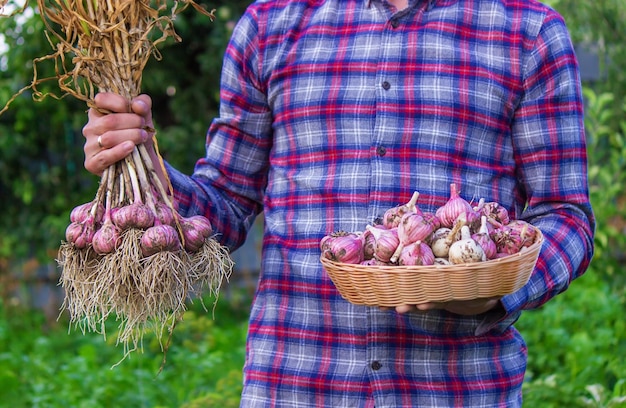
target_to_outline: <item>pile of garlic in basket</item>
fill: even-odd
[[[335,262],[375,266],[392,265],[404,266],[465,264],[488,261],[522,252],[536,242],[537,236],[542,233],[531,224],[522,220],[511,220],[505,207],[496,202],[486,202],[482,198],[475,207],[460,196],[456,184],[452,183],[450,187],[450,199],[434,213],[424,212],[417,205],[419,193],[415,192],[408,203],[391,208],[386,211],[378,224],[368,225],[364,231],[337,231],[324,237],[320,242],[323,257]]]
[[[320,241],[321,263],[342,297],[354,304],[385,307],[457,300],[497,297],[515,292],[527,283],[536,264],[543,241],[543,234],[538,228],[522,220],[511,220],[505,207],[496,202],[481,200],[474,207],[460,196],[456,184],[450,184],[450,199],[433,213],[422,211],[417,205],[419,193],[415,192],[408,203],[388,209],[380,220],[361,231],[353,232],[337,231],[326,236]]]

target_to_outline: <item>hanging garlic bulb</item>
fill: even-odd
[[[178,215],[178,222],[182,234],[185,250],[192,253],[198,252],[207,239],[213,232],[212,226],[209,220],[203,216],[199,215],[195,215],[187,218]],[[167,220],[166,216],[167,212],[163,212],[164,217],[158,218]],[[171,225],[165,223],[163,225]]]
[[[146,257],[162,252],[175,252],[182,248],[178,232],[174,227],[166,224],[161,224],[157,221],[154,225],[146,229],[141,237],[140,244],[142,254]]]
[[[81,249],[87,248],[92,243],[93,237],[96,231],[96,222],[93,215],[89,215],[83,222],[71,222],[66,229],[66,240],[75,245],[76,248]]]
[[[140,202],[135,202],[129,205],[121,207],[118,207],[116,211],[111,213],[112,222],[122,230],[133,228],[146,229],[154,225],[155,225],[155,216],[153,211],[146,205]]]
[[[89,202],[79,205],[73,209],[70,214],[70,221],[80,223],[84,221],[92,214],[96,223],[101,223],[102,221],[105,210],[104,206],[99,202],[94,204],[94,202]],[[93,208],[95,204],[96,208]]]
[[[92,241],[93,249],[100,255],[112,253],[117,250],[121,243],[121,229],[112,223],[111,215],[112,213],[110,191],[107,191],[105,212],[102,225],[94,234]]]

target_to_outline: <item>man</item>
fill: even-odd
[[[257,213],[264,211],[265,227],[261,275],[250,318],[242,407],[519,407],[526,364],[526,345],[513,325],[523,309],[535,309],[559,293],[585,271],[592,256],[594,220],[588,197],[583,112],[578,66],[565,24],[555,11],[535,1],[515,0],[266,0],[252,3],[237,25],[225,55],[221,85],[221,108],[207,135],[207,156],[199,160],[191,179],[167,165],[182,214],[202,213],[211,220],[223,243],[234,249],[240,246]],[[542,230],[546,240],[530,282],[516,293],[496,299],[417,305],[398,305],[395,311],[353,305],[342,299],[319,263],[319,240],[336,230],[356,231],[419,190],[419,207],[430,212],[446,202],[452,181],[460,186],[464,198],[500,202],[513,217],[527,220]],[[85,168],[96,174],[131,152],[135,143],[152,143],[144,127],[152,127],[150,99],[143,94],[130,105],[116,95],[102,94],[95,99],[98,106],[117,113],[104,116],[92,109],[85,129]]]

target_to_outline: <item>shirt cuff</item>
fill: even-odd
[[[501,299],[495,307],[489,311],[483,314],[483,318],[475,330],[475,335],[480,336],[484,335],[493,330],[502,333],[519,319],[521,312],[518,311],[510,313],[505,306],[505,302]]]

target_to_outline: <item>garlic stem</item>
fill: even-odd
[[[132,188],[132,184],[129,167],[126,165],[121,165],[122,172],[124,179],[124,186],[125,196],[124,201],[120,202],[120,206],[124,205],[124,203],[129,204],[133,202],[133,196],[134,196]]]
[[[171,194],[172,188],[170,183],[169,185],[169,179],[165,173],[165,177],[169,187],[170,193],[166,191],[164,186],[154,167],[149,154],[146,147],[143,144],[138,146],[139,152],[148,171],[149,176],[152,183],[157,189],[161,196],[162,201],[166,203],[171,206]]]
[[[122,171],[119,175],[119,180],[118,185],[119,183],[118,200],[118,205],[122,205],[120,204],[123,203],[125,195],[125,180],[123,172]]]
[[[410,200],[406,205],[409,210],[411,211],[415,211],[417,202],[419,197],[419,192],[417,191],[415,191],[412,196]]]
[[[104,170],[100,180],[100,183],[94,199],[93,204],[90,210],[90,214],[95,219],[97,212],[99,204],[104,203],[104,196],[107,186],[107,180],[110,176],[110,172],[111,172],[114,165],[108,167]]]
[[[113,192],[114,182],[115,176],[112,174],[108,175],[107,176],[107,188],[105,202],[105,212],[104,217],[105,221],[108,220],[110,221],[111,205],[111,196]],[[111,169],[112,166],[108,168]]]
[[[404,248],[404,243],[402,242],[401,241],[391,257],[390,258],[390,262],[393,263],[397,263],[398,260]]]
[[[148,178],[144,167],[142,163],[142,159],[137,148],[134,149],[132,154],[133,158],[133,161],[136,165],[137,175],[140,185],[142,185],[145,191],[145,199],[146,203],[155,215],[157,212],[154,199]]]
[[[133,194],[134,195],[133,200],[136,203],[143,203],[141,195],[141,189],[140,184],[137,177],[134,160],[128,155],[125,160],[128,169],[131,182],[132,186]]]
[[[173,189],[167,175],[163,168],[164,176],[169,188],[170,193],[166,192],[164,187],[154,167],[149,154],[145,145],[141,144],[138,148],[139,153],[148,170],[152,184],[161,195],[161,199],[169,208],[174,215],[178,213],[174,206],[173,200],[171,198]],[[154,148],[157,156],[161,162],[161,166],[163,167],[162,158],[158,152],[158,148],[156,144],[156,138],[154,138]],[[182,237],[182,227],[177,217],[175,217],[176,227]]]

